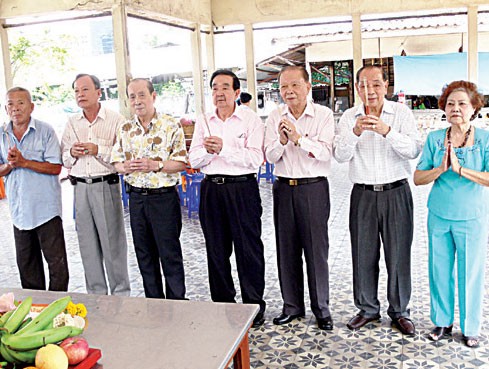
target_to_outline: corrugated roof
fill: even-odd
[[[364,39],[369,37],[368,33],[372,33],[371,37],[379,37],[377,33],[385,33],[386,38],[394,33],[399,34],[403,33],[424,32],[431,30],[429,33],[445,33],[466,32],[467,28],[467,15],[464,13],[455,13],[453,14],[411,16],[371,19],[362,19],[361,28]],[[271,40],[275,43],[282,43],[291,45],[296,44],[335,41],[342,39],[347,39],[351,37],[352,29],[352,23],[349,21],[342,21],[336,23],[332,22],[316,25],[308,28],[306,24],[301,30],[302,33],[284,37],[278,37]],[[489,30],[489,13],[485,12],[479,12],[478,18],[478,22],[480,30]]]

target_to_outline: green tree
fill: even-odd
[[[54,103],[66,101],[68,88],[62,83],[64,76],[73,71],[73,63],[70,54],[70,48],[73,44],[73,37],[66,35],[53,35],[49,29],[44,29],[42,32],[14,33],[9,46],[13,79],[15,85],[21,85],[33,90],[33,97]]]

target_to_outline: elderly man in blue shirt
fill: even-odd
[[[21,87],[14,87],[7,92],[6,110],[11,121],[4,126],[0,137],[0,175],[5,177],[5,185],[13,223],[17,262],[19,270],[22,288],[45,290],[46,286],[43,263],[43,255],[48,265],[49,273],[49,290],[58,291],[67,291],[69,278],[66,250],[61,215],[61,190],[58,178],[62,166],[60,146],[53,128],[48,124],[32,118],[31,114],[34,108],[29,91]]]

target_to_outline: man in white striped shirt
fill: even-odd
[[[411,335],[415,333],[414,323],[410,320],[408,306],[411,293],[411,245],[413,237],[413,203],[411,191],[407,179],[412,174],[409,160],[417,157],[421,149],[421,144],[418,138],[414,116],[407,106],[383,99],[387,92],[388,80],[381,66],[363,66],[356,74],[356,87],[363,104],[347,110],[340,119],[334,145],[334,155],[338,162],[348,162],[350,178],[354,184],[350,200],[350,232],[352,249],[354,302],[360,312],[347,323],[348,328],[354,330],[380,318],[380,305],[377,295],[378,290],[380,245],[383,244],[388,277],[387,295],[389,303],[387,312],[392,320],[392,324],[404,334]]]
[[[124,225],[119,176],[110,162],[110,156],[119,128],[124,122],[123,116],[102,106],[99,101],[101,94],[100,82],[96,76],[85,74],[78,74],[73,83],[76,101],[82,112],[70,117],[64,132],[61,146],[64,166],[70,170],[70,180],[74,187],[76,225],[81,256],[85,272],[86,289],[89,294],[109,294],[105,274],[107,274],[111,295],[130,295],[130,286],[127,262],[127,243]]]

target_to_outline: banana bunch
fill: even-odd
[[[53,328],[53,319],[59,314],[64,311],[66,307],[71,300],[71,296],[66,296],[55,301],[42,310],[40,314],[34,318],[25,318],[31,309],[32,301],[31,297],[24,299],[16,309],[3,315],[0,319],[0,356],[9,363],[24,363],[29,364],[34,363],[36,354],[38,349],[48,344],[55,344],[69,337],[73,337],[82,333],[83,329],[70,326],[66,326]]]

